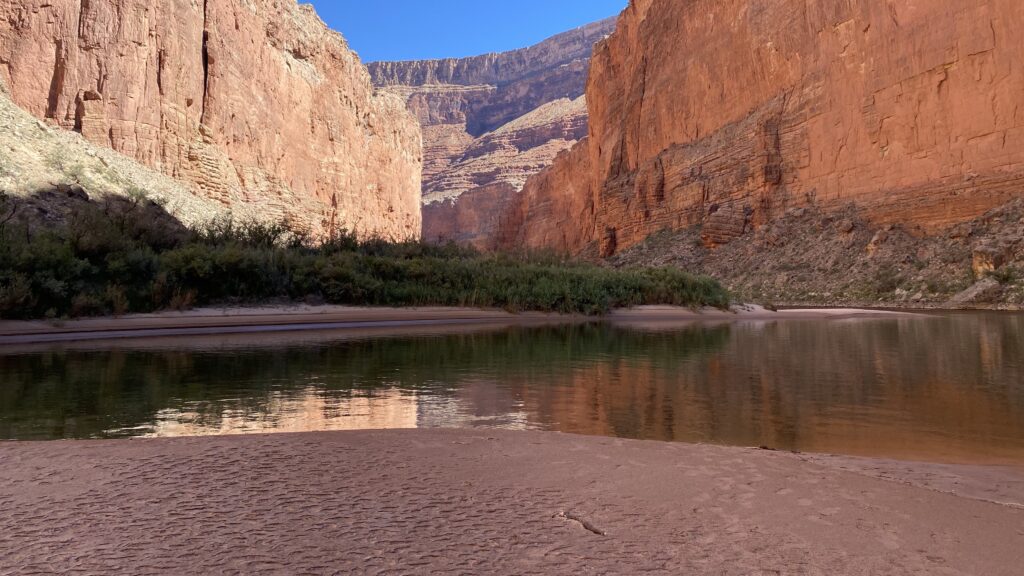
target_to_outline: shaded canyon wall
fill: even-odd
[[[421,136],[417,124],[400,101],[389,95],[376,95],[367,72],[341,36],[327,28],[309,5],[298,5],[295,0],[88,0],[1,0],[0,5],[0,72],[15,102],[39,118],[80,133],[91,142],[111,148],[190,185],[197,194],[230,207],[233,211],[266,219],[284,219],[319,232],[332,225],[395,238],[420,235]]]
[[[546,247],[608,256],[661,230],[703,225],[703,241],[709,245],[723,244],[798,207],[813,205],[829,210],[854,205],[874,222],[903,224],[924,234],[972,219],[1024,193],[1024,116],[1019,109],[1024,95],[1024,45],[1014,37],[1024,24],[1024,5],[1012,0],[928,0],[924,1],[824,0],[815,3],[801,0],[633,0],[621,16],[615,33],[595,48],[587,92],[591,136],[530,181],[502,219],[497,243],[503,248]]]

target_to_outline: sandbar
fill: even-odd
[[[138,440],[0,443],[0,570],[2,574],[98,573],[167,574],[845,574],[1019,574],[1024,562],[1024,484],[1019,470],[898,464],[727,447],[652,442],[523,431],[406,430]],[[978,491],[957,492],[973,483]]]
[[[398,334],[407,329],[428,326],[488,326],[537,325],[559,323],[605,321],[627,326],[656,328],[678,323],[795,320],[844,320],[862,318],[892,318],[913,316],[909,312],[864,309],[796,309],[773,311],[756,306],[736,306],[729,310],[706,309],[700,310],[668,306],[646,306],[614,311],[603,317],[591,317],[532,312],[514,314],[499,310],[433,307],[415,308],[388,308],[292,305],[277,306],[204,308],[182,312],[166,312],[57,321],[49,320],[24,321],[0,320],[0,345],[191,336],[318,331],[375,330],[388,329]]]

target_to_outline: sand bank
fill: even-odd
[[[797,319],[842,319],[907,315],[903,312],[851,309],[814,309],[771,311],[755,306],[741,306],[729,311],[710,309],[697,311],[685,308],[665,306],[649,306],[616,311],[603,318],[537,313],[512,314],[504,311],[463,308],[382,308],[289,305],[243,308],[206,308],[183,312],[170,312],[60,321],[0,321],[0,345],[111,339],[289,332],[316,330],[358,330],[390,328],[396,331],[423,326],[520,325],[594,321],[598,320],[637,325],[653,323],[759,321]]]
[[[897,465],[744,449],[632,441],[531,432],[416,430],[156,440],[0,444],[0,573],[82,573],[400,574],[453,573],[478,574],[1018,574],[1024,560],[1024,493],[1019,472],[997,469],[908,465],[914,474],[900,474]],[[972,483],[990,487],[983,500],[948,492]]]

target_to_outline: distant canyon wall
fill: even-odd
[[[532,178],[502,218],[496,244],[503,248],[546,247],[577,253],[590,251],[606,256],[639,242],[655,231],[702,225],[705,244],[722,244],[797,207],[813,204],[828,209],[855,205],[870,219],[929,233],[969,220],[1024,193],[1024,67],[1024,45],[1015,38],[1024,25],[1024,5],[1014,0],[820,0],[633,0],[618,21],[617,31],[595,48],[586,95],[590,119],[590,137],[559,157],[551,168]]]
[[[571,147],[587,133],[586,107],[583,96],[593,45],[611,32],[616,21],[609,19],[552,37],[532,47],[510,52],[460,59],[371,63],[368,67],[375,85],[402,98],[422,124],[424,140],[423,198],[424,206],[424,238],[433,241],[453,240],[483,247],[496,235],[498,217],[531,175],[550,165],[558,153]]]
[[[266,219],[280,219],[321,232],[330,226],[390,237],[418,237],[421,228],[420,191],[422,151],[419,127],[398,98],[376,94],[365,69],[340,35],[328,29],[310,6],[291,0],[0,0],[0,73],[16,103],[39,118],[82,134],[89,141],[112,148],[189,185],[196,193],[240,212]]]

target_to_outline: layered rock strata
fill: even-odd
[[[90,142],[112,148],[189,185],[200,197],[321,232],[328,228],[350,228],[364,234],[397,237],[419,236],[420,224],[421,139],[418,126],[397,98],[376,94],[364,67],[340,35],[326,28],[309,5],[298,5],[295,0],[168,0],[160,2],[149,0],[0,0],[0,72],[15,102],[38,118],[80,133]]]
[[[572,146],[587,133],[586,108],[583,97],[592,45],[612,31],[613,18],[559,35],[524,50],[461,59],[375,63],[368,65],[375,84],[401,97],[421,122],[424,136],[424,238],[431,240],[452,240],[484,247],[494,237],[498,217],[507,202],[517,194],[529,176],[548,166],[559,152]]]
[[[510,201],[516,197],[529,177],[550,165],[558,153],[569,148],[586,135],[587,123],[585,100],[581,97],[574,100],[556,100],[474,141],[456,161],[431,179],[425,187],[423,214],[423,238],[429,241],[454,241],[484,249],[490,248],[498,226],[500,216]]]
[[[498,243],[502,247],[544,247],[609,256],[660,230],[703,226],[703,243],[718,246],[776,219],[791,209],[809,205],[829,212],[852,205],[874,224],[902,224],[922,235],[972,219],[1021,195],[1024,185],[1024,115],[1018,112],[1024,85],[1024,45],[1014,39],[1024,20],[1024,5],[1011,0],[954,0],[935,2],[844,0],[759,2],[752,0],[633,0],[620,18],[615,33],[595,48],[587,92],[591,136],[530,181],[503,218]]]

